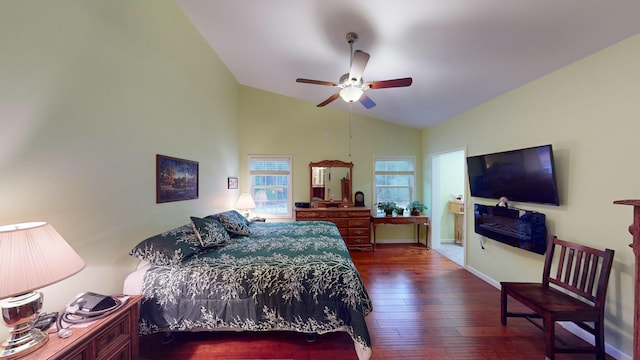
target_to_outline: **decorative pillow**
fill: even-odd
[[[234,216],[227,213],[222,213],[219,217],[220,222],[222,223],[224,227],[230,235],[235,236],[246,236],[250,235],[250,231],[248,225],[243,221],[238,221]]]
[[[192,224],[187,224],[148,238],[136,245],[129,253],[129,255],[148,261],[155,265],[175,265],[180,263],[184,260],[198,253],[202,250],[200,247],[200,242],[197,237]]]
[[[252,223],[252,222],[239,212],[235,210],[230,210],[225,212],[221,214],[225,214],[231,217],[236,221],[240,223],[242,223],[248,226]]]
[[[205,248],[225,245],[231,240],[229,235],[223,225],[218,220],[209,218],[205,218],[191,217],[192,225],[195,231],[195,233],[200,242],[202,247]]]
[[[222,224],[231,237],[246,236],[250,235],[249,227],[250,221],[237,211],[233,210],[227,211],[207,216],[206,218],[219,220],[218,221]]]

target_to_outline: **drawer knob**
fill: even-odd
[[[362,235],[364,233],[361,231],[356,231],[355,233],[358,235]]]

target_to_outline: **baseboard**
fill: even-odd
[[[594,345],[593,335],[574,324],[570,322],[560,322],[559,324],[568,331],[582,339],[590,344]],[[609,343],[605,342],[605,350],[607,354],[616,359],[621,360],[632,360],[631,356],[612,346]],[[474,275],[496,288],[500,290],[501,288],[500,283],[485,274],[470,266],[465,268]]]
[[[584,330],[575,324],[571,322],[559,322],[560,325],[568,331],[572,333],[588,343],[594,346],[594,337],[588,332]],[[632,360],[632,357],[629,355],[624,353],[618,349],[612,346],[605,342],[605,352],[609,355],[615,359],[622,360]]]
[[[500,290],[501,288],[500,283],[480,272],[476,269],[470,266],[467,266],[466,269],[470,272],[484,281],[495,287],[496,289]]]

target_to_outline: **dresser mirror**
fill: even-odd
[[[350,206],[353,204],[352,199],[352,173],[353,163],[336,160],[324,160],[319,162],[312,162],[309,164],[310,170],[310,201],[320,207],[337,206]]]

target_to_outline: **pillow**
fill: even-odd
[[[155,265],[176,265],[196,254],[201,251],[200,242],[197,237],[192,224],[186,224],[168,231],[155,235],[144,240],[135,246],[129,253],[129,255],[148,261]]]
[[[235,210],[230,210],[222,213],[234,219],[239,223],[242,223],[248,226],[252,223],[252,222],[239,212]]]
[[[246,236],[250,235],[250,231],[248,225],[244,221],[240,221],[232,215],[226,213],[222,213],[219,217],[220,222],[222,223],[224,227],[230,235],[235,236]]]
[[[192,225],[196,235],[199,240],[202,247],[205,248],[225,245],[231,240],[229,235],[223,225],[218,220],[209,218],[205,218],[191,217]]]
[[[238,212],[234,210],[227,211],[207,216],[206,218],[218,220],[222,224],[231,237],[246,236],[250,235],[249,224],[251,222]]]

